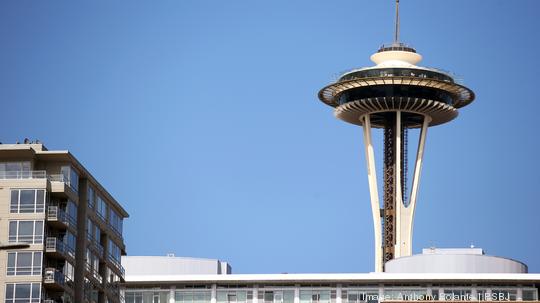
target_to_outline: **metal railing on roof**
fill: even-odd
[[[416,51],[413,47],[403,43],[399,42],[398,43],[394,42],[389,44],[384,44],[379,48],[377,52],[392,51],[404,51],[416,53]]]

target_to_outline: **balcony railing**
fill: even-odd
[[[105,257],[104,256],[104,249],[102,245],[96,241],[93,237],[87,236],[89,248],[94,250],[94,251],[98,253],[98,257],[101,258]]]
[[[120,290],[118,282],[113,282],[111,283],[107,282],[105,288],[105,290],[109,292],[113,297],[120,299],[120,302],[123,302],[120,297]]]
[[[46,171],[42,170],[37,170],[35,171],[0,171],[0,179],[45,179],[47,176]]]
[[[70,216],[63,210],[57,206],[49,206],[48,208],[47,215],[47,219],[50,221],[57,221],[62,222],[67,225],[76,226],[76,219]]]
[[[72,248],[66,244],[61,240],[55,237],[47,237],[46,242],[46,252],[57,252],[62,254],[67,255],[73,258],[75,257],[75,252],[73,248]]]
[[[65,275],[61,271],[54,268],[46,268],[44,272],[44,283],[47,284],[51,284],[56,283],[54,284],[64,285],[66,281],[66,279]]]
[[[90,265],[90,263],[86,262],[85,261],[85,265],[86,269],[98,283],[98,284],[102,284],[103,280],[102,276],[101,276],[97,270]]]
[[[55,182],[61,182],[68,183],[69,181],[67,177],[62,174],[50,174],[48,177],[49,180]]]
[[[72,185],[69,177],[63,174],[50,174],[49,176],[48,174],[48,179],[52,182],[62,182],[70,187],[73,191],[77,192],[78,190],[74,184]]]
[[[112,254],[108,253],[107,255],[107,259],[113,264],[113,266],[121,272],[121,277],[124,278],[125,278],[125,270],[124,268],[118,260],[116,260]]]

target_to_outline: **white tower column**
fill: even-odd
[[[394,235],[395,239],[394,250],[394,258],[412,255],[412,235],[414,214],[418,193],[422,165],[427,132],[431,119],[429,116],[423,116],[415,162],[411,189],[408,202],[403,200],[402,176],[404,176],[402,158],[403,148],[402,135],[403,131],[402,121],[403,115],[402,111],[395,111],[395,121],[393,137],[394,168],[393,177],[394,191],[393,191],[395,215],[394,220]],[[383,242],[380,198],[378,188],[374,151],[372,137],[372,127],[370,115],[366,114],[361,117],[363,128],[365,155],[366,159],[369,185],[371,206],[374,225],[375,243],[375,272],[382,272],[384,263],[383,256]]]
[[[375,161],[374,150],[372,142],[372,132],[370,116],[369,113],[361,118],[363,121],[363,128],[364,140],[368,177],[370,196],[372,213],[374,225],[375,245],[375,272],[382,272],[383,270],[382,238],[382,233],[380,209],[379,195],[377,185],[377,179]]]

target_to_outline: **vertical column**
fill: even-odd
[[[438,291],[439,297],[439,301],[446,301],[443,288],[439,287]]]
[[[430,300],[434,300],[433,299],[432,284],[428,284],[426,285],[427,289],[427,300],[432,301]]]
[[[384,286],[383,284],[379,284],[378,287],[378,302],[382,302],[386,300],[386,298],[384,296]]]
[[[394,193],[395,221],[395,235],[394,258],[398,258],[402,256],[402,248],[403,242],[401,230],[402,222],[402,214],[401,210],[403,206],[403,202],[402,199],[403,195],[401,186],[402,182],[401,181],[403,173],[402,170],[402,145],[401,112],[396,110],[396,117],[394,129],[395,129],[394,138]]]
[[[300,285],[298,284],[295,285],[294,294],[294,303],[300,303]]]
[[[80,179],[79,186],[79,193],[78,191],[79,198],[77,204],[77,228],[75,256],[75,264],[73,264],[75,272],[74,275],[74,302],[83,302],[84,292],[84,274],[85,270],[87,237],[86,233],[87,215],[87,193],[89,184],[87,179]]]
[[[336,289],[336,303],[342,303],[342,286],[341,284],[337,284]]]
[[[253,297],[252,302],[254,303],[258,303],[258,285],[254,285],[253,288]]]
[[[471,300],[474,301],[481,301],[478,299],[477,284],[473,284],[472,286],[471,293]]]
[[[369,114],[362,117],[363,125],[363,130],[365,149],[365,154],[367,166],[368,178],[369,185],[371,206],[374,226],[375,242],[375,272],[382,272],[383,268],[382,236],[381,225],[381,217],[379,197],[377,183],[377,177],[376,172],[374,150],[372,142],[371,127],[371,123]]]
[[[424,116],[419,138],[413,177],[412,182],[411,192],[408,204],[400,203],[398,208],[399,216],[398,230],[400,241],[400,256],[408,256],[412,254],[412,242],[413,222],[414,216],[418,193],[421,171],[423,161],[424,151],[428,127],[431,121],[431,117]]]
[[[488,301],[494,301],[494,298],[492,296],[492,290],[491,288],[487,288],[486,290],[485,297],[483,300]]]
[[[211,289],[211,303],[217,303],[217,286],[216,284],[212,284]]]
[[[176,285],[175,287],[174,285],[170,287],[169,292],[169,303],[175,303],[175,293]]]

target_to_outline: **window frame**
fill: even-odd
[[[45,189],[27,188],[12,188],[10,191],[10,213],[26,214],[33,213],[45,213],[45,208],[47,197],[47,193]],[[33,211],[25,211],[21,212],[21,191],[34,191]],[[15,207],[13,204],[13,193],[17,191],[17,203]],[[38,192],[43,192],[43,199],[42,203],[37,203],[39,202],[38,197]]]
[[[43,251],[11,251],[7,253],[6,276],[41,276],[43,268]],[[31,256],[31,264],[28,266],[23,266],[19,267],[17,263],[18,263],[20,254],[25,254],[30,252]],[[39,254],[39,259],[40,263],[39,267],[34,264],[36,260],[36,254]],[[10,266],[10,254],[15,256],[13,260],[14,264],[13,266]]]
[[[23,282],[18,282],[14,283],[5,283],[5,303],[14,303],[21,302],[18,300],[29,300],[26,302],[33,303],[40,303],[41,301],[42,286],[40,282],[29,282],[31,283]],[[16,295],[17,285],[29,285],[29,298],[17,298]],[[8,299],[8,288],[12,286],[12,297]],[[37,297],[34,297],[34,292],[37,292]],[[33,288],[37,286],[38,290]]]
[[[45,223],[44,220],[9,220],[8,225],[8,243],[17,243],[40,244],[44,244],[44,227]],[[27,240],[21,239],[20,230],[20,224],[23,222],[33,222],[33,232],[31,240]],[[11,235],[11,231],[12,223],[16,223],[16,230],[14,238]],[[39,235],[36,234],[37,229],[36,226],[38,222],[41,222],[41,231],[40,229],[41,234]]]

